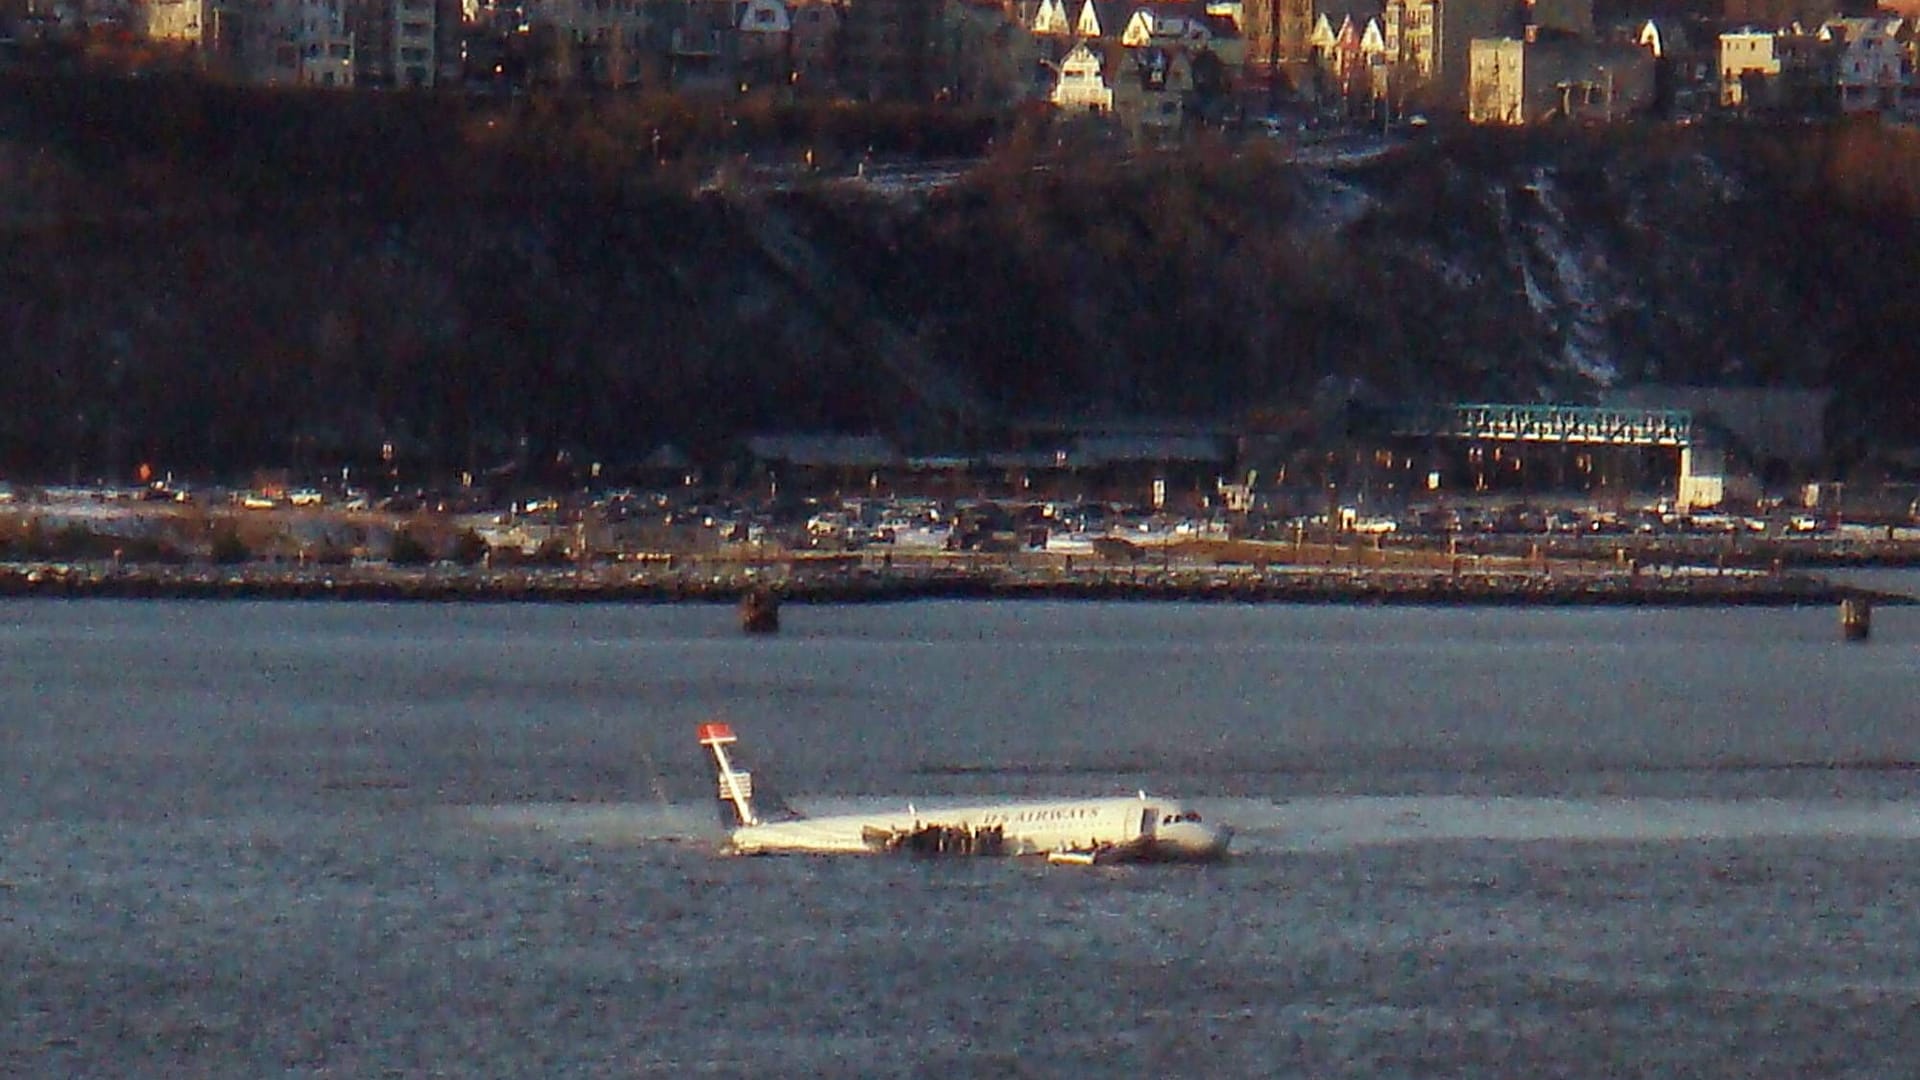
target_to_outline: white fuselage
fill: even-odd
[[[1206,825],[1174,800],[1143,797],[1018,803],[954,807],[864,815],[850,815],[741,826],[732,832],[732,847],[738,853],[860,853],[874,851],[876,834],[902,834],[930,827],[975,831],[998,829],[1005,854],[1106,853],[1133,859],[1206,859],[1224,854],[1231,831]]]
[[[765,822],[754,807],[752,773],[736,767],[729,748],[738,743],[730,724],[717,720],[698,726],[699,743],[712,753],[716,770],[718,799],[733,822],[730,847],[737,853],[869,853],[1046,855],[1053,861],[1081,863],[1138,860],[1188,860],[1217,858],[1225,852],[1232,830],[1203,824],[1199,815],[1173,800],[1148,797],[1042,801],[893,812]]]

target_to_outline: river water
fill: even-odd
[[[1154,604],[930,603],[786,609],[781,635],[747,639],[725,607],[24,602],[0,606],[0,1075],[139,1075],[1746,1076],[1906,1076],[1920,1047],[1920,608],[1881,607],[1871,643],[1841,643],[1833,610],[1452,609]],[[757,775],[812,811],[980,796],[1178,794],[1239,829],[1233,859],[1207,867],[1072,869],[1012,862],[723,857],[694,724],[717,714],[733,721]]]

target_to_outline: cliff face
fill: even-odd
[[[706,170],[643,170],[626,157],[651,135],[510,124],[476,111],[341,121],[299,95],[222,113],[232,102],[49,109],[23,95],[0,107],[0,359],[0,469],[12,474],[123,476],[137,461],[186,470],[365,462],[382,448],[455,469],[521,459],[635,461],[665,441],[712,454],[752,429],[874,429],[926,446],[992,433],[1013,419],[1087,413],[1228,419],[1298,410],[1331,375],[1390,399],[1580,400],[1600,388],[1646,381],[1834,387],[1842,456],[1874,442],[1920,438],[1920,311],[1906,282],[1920,228],[1920,152],[1912,135],[1872,130],[1657,130],[1544,136],[1484,132],[1342,164],[1299,166],[1263,143],[1111,164],[1098,151],[1039,160],[1007,146],[953,182],[903,191],[877,183],[699,183]]]

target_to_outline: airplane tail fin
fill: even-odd
[[[723,822],[731,827],[759,825],[760,821],[753,804],[752,775],[747,770],[735,768],[727,748],[738,741],[728,724],[709,721],[698,726],[699,744],[709,749],[713,756],[717,772],[717,791]]]

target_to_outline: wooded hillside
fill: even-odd
[[[367,462],[389,441],[412,459],[453,470],[552,457],[633,462],[664,442],[715,454],[749,430],[875,430],[928,450],[999,436],[1019,418],[1106,414],[1234,420],[1299,410],[1330,377],[1388,398],[1582,399],[1602,386],[1645,381],[1834,387],[1837,455],[1920,439],[1920,311],[1909,280],[1920,231],[1920,136],[1871,128],[1625,128],[1603,132],[1472,132],[1344,166],[1303,168],[1272,142],[1201,140],[1177,155],[1125,159],[1099,139],[1065,139],[997,117],[853,110],[702,112],[668,101],[487,102],[250,92],[179,84],[31,82],[0,84],[0,394],[0,475],[125,477],[138,461],[189,472]],[[831,179],[859,162],[978,155],[987,161],[951,185],[912,191]]]

